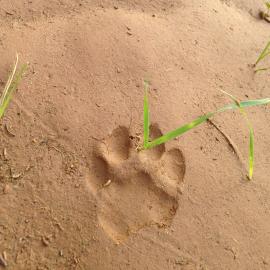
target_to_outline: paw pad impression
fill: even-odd
[[[185,172],[185,161],[182,152],[176,148],[166,151],[165,145],[161,145],[155,148],[138,152],[131,137],[127,128],[118,126],[104,142],[99,144],[92,155],[90,169],[90,175],[88,183],[89,189],[96,196],[98,207],[98,220],[100,225],[107,234],[117,243],[125,240],[130,234],[138,232],[142,228],[154,225],[161,227],[169,227],[178,208],[178,202],[177,197],[183,181]],[[156,125],[151,128],[151,134],[156,137],[162,134]]]

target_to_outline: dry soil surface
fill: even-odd
[[[249,270],[270,269],[270,137],[270,112],[267,106],[249,108],[248,113],[255,130],[255,172],[253,182],[246,179],[248,157],[248,129],[239,112],[227,112],[214,118],[212,123],[206,123],[181,137],[152,150],[137,152],[136,147],[142,135],[143,125],[143,78],[151,81],[150,100],[152,137],[156,137],[189,121],[200,115],[231,102],[219,90],[228,91],[242,100],[269,97],[269,72],[254,73],[252,65],[269,38],[270,24],[258,18],[259,11],[264,9],[263,1],[253,0],[136,0],[103,0],[0,0],[0,81],[3,88],[16,52],[20,54],[20,63],[28,62],[28,69],[0,126],[0,269],[64,269],[109,270],[115,269],[158,270],[170,269],[189,270]]]

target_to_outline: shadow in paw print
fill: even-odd
[[[170,226],[178,207],[177,197],[180,186],[183,182],[185,171],[185,163],[183,153],[177,148],[166,151],[164,144],[152,150],[148,150],[138,153],[131,142],[128,129],[124,127],[117,127],[112,133],[102,144],[98,145],[90,160],[91,165],[88,185],[90,190],[96,197],[98,205],[98,219],[101,226],[108,235],[116,242],[122,242],[131,234],[136,232],[145,227],[155,225],[162,227]],[[157,126],[153,126],[152,131],[156,136],[160,136],[161,133]]]

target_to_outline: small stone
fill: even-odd
[[[4,160],[7,160],[8,159],[7,154],[7,149],[5,148],[4,147],[3,152]]]
[[[13,179],[17,179],[21,177],[22,175],[22,173],[12,173],[11,176]]]
[[[109,180],[102,186],[104,187],[108,187],[111,183],[112,182],[111,179],[107,179]]]
[[[6,194],[10,193],[11,189],[9,185],[7,184],[6,184],[3,189],[3,193]]]

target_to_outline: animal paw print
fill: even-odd
[[[134,139],[129,133],[128,129],[124,127],[117,127],[112,133],[104,142],[99,144],[93,154],[91,159],[90,170],[90,175],[88,183],[90,191],[94,194],[97,200],[99,224],[110,237],[117,243],[124,241],[130,234],[138,232],[142,228],[154,225],[161,227],[165,227],[170,226],[173,218],[178,208],[178,202],[177,198],[182,184],[185,172],[185,163],[183,153],[177,148],[166,151],[165,146],[161,145],[150,150],[137,151]],[[162,134],[156,125],[151,128],[151,134],[155,137]]]

